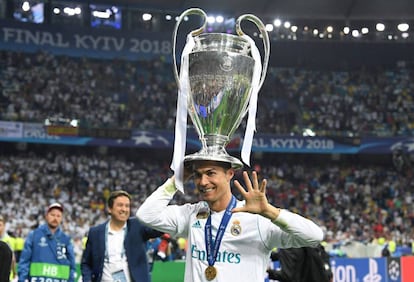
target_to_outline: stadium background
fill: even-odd
[[[0,2],[1,28],[1,93],[0,150],[2,160],[1,213],[9,217],[9,230],[23,236],[32,226],[40,221],[45,204],[55,199],[62,200],[72,213],[66,218],[65,228],[74,234],[83,234],[89,225],[102,221],[106,217],[102,207],[104,189],[127,189],[135,195],[135,209],[146,195],[171,173],[168,169],[172,154],[173,128],[176,90],[172,75],[171,52],[172,23],[163,20],[166,14],[176,15],[194,4],[183,1],[117,1],[117,11],[123,13],[120,22],[115,14],[107,21],[94,18],[93,11],[115,6],[109,1],[29,1],[31,9],[25,11],[21,9],[24,1],[4,1]],[[389,207],[385,201],[396,203],[405,196],[412,196],[412,171],[404,172],[395,169],[391,150],[398,145],[409,159],[413,132],[413,93],[410,83],[413,58],[413,44],[410,30],[406,39],[395,27],[384,33],[372,29],[378,19],[393,27],[401,21],[410,22],[413,17],[413,5],[407,1],[371,1],[312,1],[305,5],[294,1],[288,6],[277,1],[260,1],[253,4],[201,2],[199,6],[209,13],[223,12],[228,19],[224,24],[211,25],[212,30],[222,32],[234,27],[234,18],[243,13],[253,13],[270,23],[275,15],[289,20],[304,30],[295,33],[289,28],[280,28],[271,32],[271,65],[265,85],[259,96],[258,125],[251,165],[273,180],[274,202],[319,217],[314,198],[308,207],[305,197],[313,198],[314,182],[322,182],[320,175],[336,168],[343,173],[350,170],[362,171],[358,184],[370,183],[373,195],[379,190],[376,200],[383,213],[392,214],[383,222],[391,227],[395,216],[411,222],[394,227],[402,232],[390,232],[400,244],[399,251],[405,253],[413,238],[411,234],[412,202],[402,207]],[[386,109],[394,119],[379,118],[382,108],[375,115],[357,121],[365,122],[366,127],[343,126],[344,120],[352,118],[349,113],[342,118],[341,125],[336,127],[305,116],[314,113],[324,120],[338,118],[325,113],[340,110],[323,100],[309,101],[300,107],[296,104],[307,97],[303,93],[319,96],[330,87],[341,93],[353,93],[348,87],[357,85],[368,93],[380,82],[384,88],[385,102],[380,99],[370,103],[358,96],[353,104],[367,106],[360,110],[372,114],[371,104],[393,102],[400,95],[396,108]],[[347,250],[348,256],[359,257],[378,257],[378,245],[364,236],[348,238],[344,235],[329,241],[329,248],[358,246]],[[364,258],[364,262],[338,261],[337,265],[349,270],[354,263],[355,279],[378,274],[386,281],[394,281],[386,270],[391,262],[380,258],[375,258],[376,263]],[[53,12],[56,6],[81,6],[86,12],[78,16],[59,16]],[[360,30],[365,24],[373,32],[355,38],[340,31],[345,24]],[[356,192],[346,185],[347,181],[339,181],[328,186],[336,194]],[[318,166],[313,179],[296,179],[292,169],[310,170]],[[243,124],[228,149],[235,156],[240,150]],[[190,125],[188,152],[197,150],[199,143]],[[299,199],[281,202],[277,190],[281,187]],[[322,31],[327,23],[335,25],[331,37],[324,31],[314,37],[313,26]],[[196,199],[196,191],[188,186],[188,195],[176,198],[177,202]],[[140,20],[144,12],[153,12],[154,20],[150,23]],[[339,266],[337,281],[354,281],[342,272]],[[370,178],[367,170],[392,176]],[[161,273],[175,262],[156,264]],[[392,78],[385,83],[377,80],[383,72]],[[328,224],[336,218],[333,214],[326,222],[319,220],[330,231]],[[83,220],[79,228],[74,220],[80,213]],[[371,265],[380,265],[379,274],[372,272]],[[78,167],[79,163],[90,170],[88,175]],[[67,126],[74,120],[80,122],[77,128]],[[375,182],[393,180],[388,187]],[[173,281],[158,277],[155,272],[154,281]],[[303,136],[309,131],[316,133],[315,137]],[[289,190],[282,183],[295,183]],[[309,79],[305,84],[300,79],[303,75]],[[300,84],[293,88],[288,87],[289,83]],[[254,34],[254,28],[247,26],[247,30]],[[119,173],[126,168],[132,173]],[[187,27],[198,22],[190,20]],[[46,120],[54,126],[44,126]],[[29,213],[21,211],[31,206]],[[49,174],[49,181],[41,180]],[[312,32],[305,32],[306,25]]]

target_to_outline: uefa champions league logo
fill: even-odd
[[[391,281],[398,281],[398,280],[400,277],[400,266],[397,261],[393,260],[389,263],[388,270],[388,274]]]
[[[395,143],[390,147],[392,154],[392,160],[395,167],[397,171],[406,176],[413,167],[414,163],[414,138],[408,138]]]
[[[408,138],[401,141],[395,143],[391,145],[390,150],[393,151],[397,149],[401,149],[405,152],[407,153],[411,153],[414,152],[414,138]]]
[[[41,247],[46,247],[48,246],[46,238],[43,236],[42,238],[41,236],[40,242],[37,244]]]

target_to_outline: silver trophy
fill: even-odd
[[[220,33],[204,33],[207,22],[207,16],[204,11],[198,8],[192,8],[183,12],[178,19],[173,34],[173,45],[174,73],[179,89],[179,94],[177,110],[176,141],[183,142],[182,138],[177,138],[177,129],[183,130],[184,116],[189,115],[198,133],[202,146],[201,151],[184,157],[184,163],[201,160],[221,161],[231,163],[233,168],[238,169],[243,167],[243,163],[238,159],[229,155],[226,151],[226,147],[235,131],[239,126],[244,116],[249,112],[249,118],[255,118],[257,103],[257,97],[253,105],[251,99],[254,92],[258,92],[263,83],[267,69],[270,52],[269,38],[264,25],[256,16],[249,14],[240,16],[236,22],[236,35]],[[176,41],[178,28],[182,20],[187,16],[192,14],[198,15],[203,18],[204,23],[200,28],[191,32],[187,37],[187,41],[182,53],[180,74],[177,69],[176,50]],[[244,19],[254,23],[259,30],[263,41],[264,51],[263,66],[260,58],[260,54],[253,41],[241,30],[241,23]],[[253,56],[253,50],[258,56]],[[186,109],[180,111],[180,106]]]

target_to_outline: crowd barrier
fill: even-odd
[[[334,276],[333,282],[414,282],[414,256],[405,256],[401,257],[381,258],[331,258],[331,264]],[[153,269],[152,278],[152,282],[183,282],[184,270],[184,261],[172,261],[170,262],[156,262]],[[76,281],[82,282],[79,272]],[[275,262],[275,267],[277,267],[277,262]]]

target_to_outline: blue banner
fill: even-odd
[[[252,149],[253,152],[305,153],[324,154],[390,154],[395,147],[403,148],[405,152],[414,153],[414,137],[372,138],[365,138],[355,141],[336,138],[319,137],[284,136],[265,134],[256,134],[254,138]],[[40,123],[14,122],[5,122],[0,121],[0,141],[15,142],[39,143],[68,145],[122,147],[129,147],[155,149],[173,149],[174,139],[174,132],[162,130],[153,130],[149,131],[137,130],[132,131],[131,138],[127,139],[120,139],[64,136],[48,135],[45,126]],[[201,143],[197,134],[190,129],[187,135],[187,150],[192,151],[201,149]],[[243,141],[241,137],[236,135],[227,146],[227,151],[232,152],[240,152]]]
[[[333,275],[333,282],[405,282],[409,280],[403,281],[402,269],[400,265],[400,257],[396,258],[331,258],[331,264]],[[273,263],[273,269],[278,269],[280,266],[278,260]],[[264,281],[269,281],[269,278]]]
[[[350,144],[342,143],[339,141],[324,137],[312,137],[290,136],[281,136],[265,134],[256,134],[253,143],[253,151],[295,153],[327,153],[331,154],[333,153],[354,154],[359,152],[359,146]]]
[[[321,154],[325,153],[332,154],[355,154],[359,153],[376,154],[390,154],[395,147],[401,146],[408,152],[414,151],[414,137],[392,137],[384,138],[380,137],[376,138],[371,137],[367,138],[346,139],[322,137],[283,136],[264,134],[256,134],[253,143],[253,151],[260,152],[302,153],[316,153]]]
[[[92,28],[75,28],[72,26],[62,26],[56,27],[51,25],[47,25],[1,20],[0,39],[0,48],[7,50],[33,52],[40,50],[45,50],[55,54],[64,54],[74,56],[85,56],[99,58],[121,58],[133,60],[158,58],[163,57],[167,60],[171,60],[171,54],[172,46],[170,33],[155,32],[126,32],[119,30]]]
[[[352,259],[342,258],[332,258],[331,261],[332,270],[334,275],[334,282],[354,282],[361,281],[380,282],[384,282],[388,281],[386,270],[387,268],[387,260],[384,258],[356,258]]]

